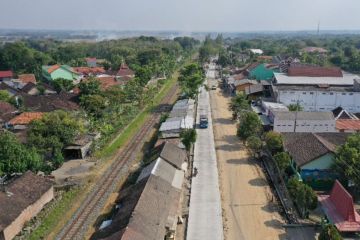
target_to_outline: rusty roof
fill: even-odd
[[[290,66],[288,70],[288,76],[296,76],[315,77],[343,77],[343,74],[340,68],[336,67],[329,67],[309,66],[301,66],[295,65],[297,66]]]
[[[30,83],[30,82],[35,84],[36,82],[36,78],[34,74],[20,74],[22,75],[18,75],[19,80],[24,83]]]
[[[360,120],[356,119],[338,119],[336,122],[336,129],[341,130],[349,130],[360,131]]]

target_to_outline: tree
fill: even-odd
[[[5,90],[0,90],[0,101],[9,102],[11,98],[10,94]]]
[[[187,96],[191,98],[195,98],[198,92],[198,90],[202,83],[204,82],[205,78],[202,68],[197,64],[193,63],[186,66],[182,69],[180,71],[180,75],[178,79],[180,86],[182,90]]]
[[[277,152],[282,150],[283,146],[283,142],[281,134],[277,132],[272,131],[265,133],[265,141],[268,148],[271,152],[273,154]]]
[[[36,171],[40,169],[42,165],[42,161],[41,157],[37,153],[34,148],[28,148],[17,140],[16,136],[10,132],[6,131],[0,132],[0,175],[24,172],[28,170]]]
[[[79,87],[81,95],[90,95],[99,94],[100,92],[100,81],[93,77],[90,77],[88,81],[82,81],[79,85]]]
[[[298,103],[294,104],[290,104],[288,107],[289,111],[302,111],[303,109],[303,107]]]
[[[261,139],[258,136],[252,135],[246,139],[246,144],[253,154],[254,157],[259,153],[262,148],[262,143]]]
[[[308,214],[309,210],[314,210],[317,206],[317,196],[315,192],[313,191],[311,187],[299,181],[296,177],[292,177],[288,182],[288,188],[289,192],[295,203],[298,209],[301,216],[306,217]]]
[[[245,94],[241,93],[238,93],[236,96],[232,97],[229,108],[233,113],[233,115],[234,119],[235,119],[240,116],[240,114],[241,112],[250,110],[250,106],[248,101],[246,98]]]
[[[62,91],[68,92],[74,88],[74,85],[72,81],[65,79],[61,78],[57,78],[59,79],[56,79],[51,82],[53,86],[57,92],[58,93],[60,93]]]
[[[105,109],[107,105],[107,101],[106,98],[100,95],[96,94],[92,95],[84,95],[80,97],[80,105],[89,113],[95,117],[98,118],[102,117],[104,109]]]
[[[329,224],[325,226],[324,226],[318,238],[318,240],[341,240],[343,239],[338,231],[334,225],[330,224]]]
[[[290,155],[286,152],[279,152],[274,155],[274,158],[282,174],[284,174],[285,170],[290,166],[291,159]]]
[[[257,114],[253,112],[244,112],[240,117],[240,121],[239,126],[237,132],[237,136],[244,140],[251,136],[252,135],[257,135],[261,133],[262,129],[262,124]]]
[[[181,140],[185,147],[187,151],[190,151],[192,144],[194,144],[196,141],[196,131],[193,129],[186,129],[181,132],[180,135]]]
[[[84,131],[84,126],[82,121],[77,119],[67,112],[59,110],[45,114],[40,120],[36,120],[31,122],[29,126],[28,135],[28,141],[29,146],[34,147],[39,153],[49,157],[49,156],[55,160],[53,163],[56,168],[61,164],[63,159],[61,154],[64,147],[69,144],[73,142],[76,136]]]
[[[359,172],[360,166],[360,133],[358,133],[348,137],[348,138],[344,145],[340,146],[336,151],[335,163],[334,166],[335,170],[339,175],[340,179],[347,182],[351,182],[353,184],[356,191],[359,191],[360,181]]]

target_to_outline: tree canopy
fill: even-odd
[[[180,75],[178,79],[180,86],[182,90],[187,96],[191,98],[195,98],[198,94],[198,90],[202,83],[204,82],[205,78],[202,68],[197,64],[193,63],[186,66],[180,70]]]
[[[250,112],[245,112],[241,114],[240,119],[239,128],[238,126],[237,134],[241,139],[245,140],[252,135],[258,135],[260,134],[262,130],[262,126],[261,121],[256,113],[249,111]]]

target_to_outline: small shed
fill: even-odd
[[[82,159],[86,157],[89,153],[93,142],[98,139],[100,138],[100,133],[88,133],[90,134],[82,135],[80,136],[75,139],[74,143],[71,144],[66,147],[65,146],[64,153],[65,157],[69,159]]]

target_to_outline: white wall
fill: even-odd
[[[360,112],[360,92],[340,92],[318,91],[287,91],[279,90],[277,93],[277,101],[282,103],[286,105],[299,103],[304,109],[304,111],[330,111],[337,107],[341,106],[342,107],[350,112]]]
[[[296,121],[292,120],[280,120],[275,117],[274,122],[274,126],[273,130],[277,132],[330,132],[336,132],[335,124],[336,124],[335,120],[297,120],[296,123],[296,127],[294,126]]]
[[[277,132],[294,132],[294,127],[295,121],[291,120],[280,120],[275,117],[273,126],[274,126],[273,130]]]
[[[297,120],[296,127],[296,132],[336,132],[336,127],[335,129],[336,121],[334,120]]]

